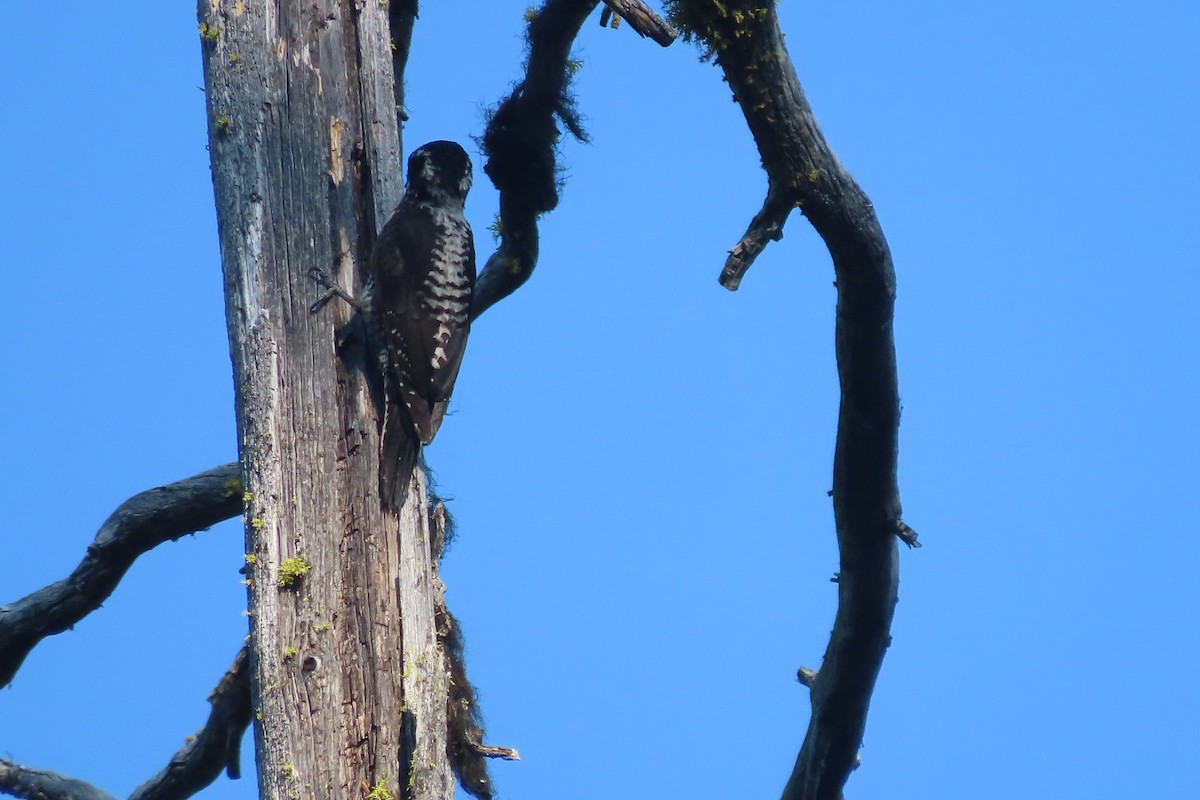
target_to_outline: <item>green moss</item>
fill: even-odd
[[[327,620],[323,620],[314,624],[313,627],[314,631],[319,632],[325,632],[331,630],[333,626],[331,622]]]
[[[366,800],[394,800],[393,796],[387,788],[384,781],[380,780],[370,792],[366,796]]]
[[[701,45],[703,49],[702,60],[708,60],[731,46],[731,39],[740,39],[753,36],[759,26],[766,21],[771,12],[771,6],[765,2],[749,8],[730,8],[743,3],[732,3],[728,5],[720,0],[667,0],[664,4],[667,20],[682,33],[684,40]]]
[[[220,38],[220,32],[218,27],[214,25],[210,25],[202,21],[199,25],[199,32],[203,40],[214,42]]]
[[[301,554],[286,559],[280,564],[278,574],[278,586],[283,587],[289,587],[295,584],[311,571],[311,566]]]
[[[257,555],[252,553],[248,553],[244,555],[245,563],[252,566],[257,563]]]
[[[225,497],[232,497],[241,492],[243,488],[240,477],[229,478],[224,484]]]
[[[298,653],[297,647],[292,646],[286,646],[283,650],[283,654],[285,661],[289,661],[295,658]]]

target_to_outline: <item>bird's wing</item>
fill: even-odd
[[[377,276],[384,270],[400,270],[400,279],[376,280],[380,292],[378,300],[383,339],[391,355],[387,381],[408,407],[416,432],[424,444],[430,442],[437,431],[461,364],[470,323],[446,323],[438,319],[422,303],[422,286],[431,265],[443,256],[435,251],[439,230],[432,217],[420,209],[402,206],[382,230],[372,256],[372,268]],[[474,255],[468,228],[464,250],[470,277],[474,281]]]

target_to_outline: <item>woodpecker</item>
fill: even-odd
[[[384,379],[384,419],[380,468],[381,496],[386,507],[399,511],[422,446],[431,443],[438,432],[458,375],[470,327],[470,311],[476,275],[472,230],[464,215],[464,202],[472,182],[472,165],[466,152],[456,142],[435,141],[416,149],[409,158],[405,194],[380,233],[371,256],[369,275],[360,302]]]

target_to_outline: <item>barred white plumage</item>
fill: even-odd
[[[418,148],[409,158],[406,191],[394,214],[381,231],[371,258],[371,278],[365,298],[385,380],[385,415],[381,464],[381,486],[385,503],[396,509],[402,502],[421,445],[430,443],[438,432],[459,371],[470,326],[469,316],[476,273],[472,233],[464,214],[464,201],[472,182],[471,160],[456,142],[435,141]]]

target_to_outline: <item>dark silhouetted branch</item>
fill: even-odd
[[[394,84],[394,92],[398,124],[396,129],[401,130],[407,118],[404,93],[405,89],[404,75],[411,48],[411,40],[418,7],[417,0],[391,0],[387,5],[391,42]]]
[[[839,602],[832,635],[819,671],[801,674],[801,681],[810,681],[812,712],[806,736],[783,796],[784,800],[824,800],[838,797],[856,762],[870,700],[888,646],[898,587],[898,535],[913,545],[916,539],[902,521],[897,479],[899,404],[893,329],[895,276],[889,248],[870,201],[831,151],[819,129],[788,54],[772,2],[759,0],[676,0],[670,4],[671,19],[689,39],[701,42],[722,69],[756,142],[769,183],[767,201],[721,273],[721,283],[734,290],[767,241],[780,238],[788,210],[799,207],[825,242],[835,266],[838,294],[835,339],[841,395],[832,493],[841,564],[837,580]]]
[[[174,800],[191,796],[210,784],[225,770],[232,780],[240,777],[240,749],[243,736],[252,719],[252,710],[248,648],[243,648],[209,697],[212,709],[204,728],[190,741],[176,753],[162,771],[134,791],[128,800]]]
[[[48,771],[32,769],[0,758],[0,792],[28,800],[116,800],[113,796],[85,782]]]
[[[15,602],[0,608],[0,687],[9,684],[31,649],[44,638],[66,630],[97,608],[112,592],[137,557],[167,540],[174,540],[238,515],[244,506],[239,464],[231,463],[181,481],[141,493],[123,503],[103,524],[81,562],[67,578],[38,590]]]
[[[587,139],[568,90],[571,77],[570,48],[583,23],[598,4],[598,0],[548,0],[528,23],[529,50],[523,78],[491,114],[480,144],[487,159],[484,170],[500,193],[499,246],[487,261],[476,282],[472,312],[473,319],[521,286],[530,276],[538,260],[538,216],[554,209],[559,200],[556,152],[559,136],[556,118],[579,140]]]
[[[136,789],[130,796],[130,800],[180,800],[191,796],[213,782],[224,768],[232,779],[240,777],[240,747],[242,738],[252,718],[248,648],[243,648],[209,697],[212,709],[205,727],[179,751],[159,774]],[[29,800],[114,800],[113,796],[87,783],[52,772],[32,769],[0,759],[0,791]]]
[[[500,210],[497,231],[500,243],[479,274],[474,291],[472,320],[519,288],[531,276],[538,259],[538,218],[557,207],[559,184],[556,159],[560,121],[575,138],[585,142],[587,138],[569,90],[571,78],[578,65],[570,59],[571,47],[583,24],[600,0],[547,0],[529,20],[527,35],[529,48],[524,77],[489,116],[487,128],[480,142],[486,161],[484,170],[500,193]],[[669,44],[677,34],[642,3],[619,0],[609,4],[629,19],[632,26],[644,26],[660,44]],[[670,29],[670,39],[662,41]]]

